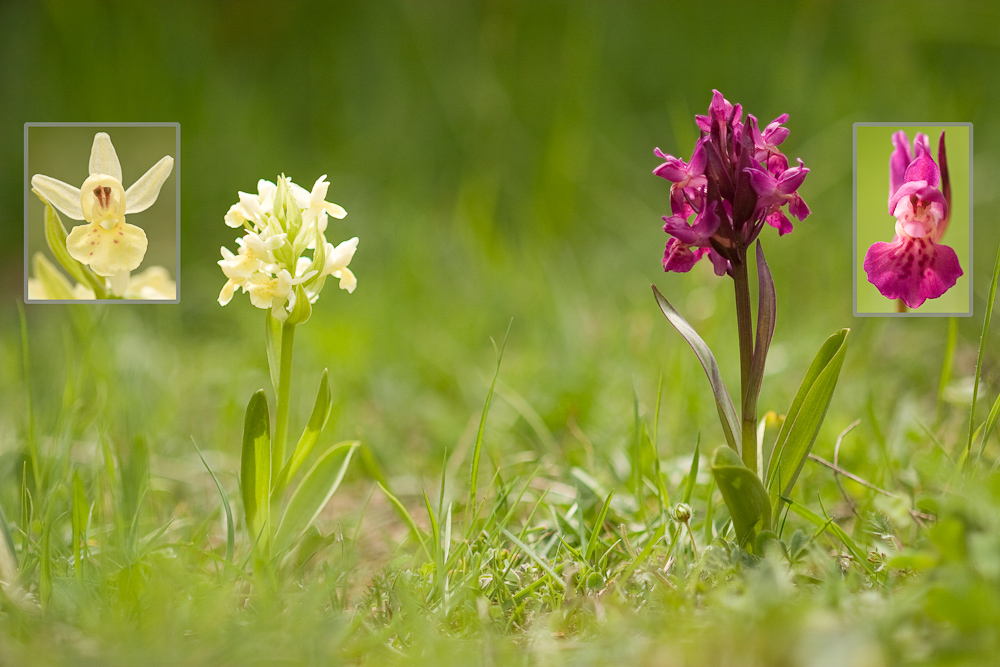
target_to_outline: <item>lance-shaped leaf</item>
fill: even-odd
[[[772,503],[780,511],[784,498],[788,498],[816,438],[832,397],[846,353],[847,336],[850,330],[845,328],[827,339],[811,364],[780,429],[768,467],[767,485]]]
[[[278,553],[292,546],[295,540],[303,534],[313,523],[337,490],[345,475],[354,452],[360,443],[356,440],[336,444],[324,453],[302,479],[292,495],[275,534],[274,542]]]
[[[267,403],[263,388],[253,395],[248,405],[245,418],[241,466],[241,491],[247,523],[252,539],[266,549],[270,516],[271,445],[269,415]]]
[[[331,393],[328,380],[328,369],[324,369],[313,410],[310,418],[289,460],[284,466],[280,473],[272,494],[274,498],[279,497],[291,479],[301,467],[313,449],[330,416],[332,403]]]
[[[741,433],[739,421],[731,398],[723,383],[718,365],[709,347],[689,323],[685,320],[659,291],[656,286],[652,286],[656,300],[666,318],[684,338],[692,348],[702,365],[714,393],[721,424],[728,443],[737,452],[741,451],[738,441],[737,435]]]
[[[714,452],[711,470],[730,512],[738,543],[742,546],[753,543],[758,530],[765,530],[771,528],[772,508],[767,491],[758,477],[744,465],[739,456],[731,449],[725,446],[719,446]]]
[[[776,299],[773,281],[759,240],[756,246],[759,296],[758,301],[758,315],[754,348],[750,368],[747,393],[744,401],[742,413],[745,421],[749,423],[751,431],[756,428],[758,400],[765,368],[766,359],[774,330],[776,315]]]

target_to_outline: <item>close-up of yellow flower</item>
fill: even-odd
[[[127,274],[139,267],[146,253],[147,239],[144,229],[126,222],[126,216],[144,211],[154,204],[164,182],[173,170],[174,158],[168,155],[161,158],[126,190],[123,185],[121,164],[109,135],[103,131],[95,135],[89,161],[89,176],[79,188],[47,175],[36,174],[31,177],[32,188],[43,199],[72,219],[86,221],[71,230],[66,240],[66,247],[72,258],[89,267],[98,275],[111,278],[112,289],[118,293],[116,286],[128,285]]]

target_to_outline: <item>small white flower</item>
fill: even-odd
[[[302,216],[304,224],[307,224],[316,218],[322,211],[335,218],[340,219],[346,217],[347,213],[343,208],[336,204],[325,201],[330,183],[326,182],[327,175],[323,174],[315,183],[312,190],[309,194],[304,206],[300,205],[304,209]],[[320,231],[325,231],[325,220],[323,226]]]
[[[255,306],[262,309],[270,308],[274,317],[282,322],[286,319],[294,303],[294,293],[292,289],[295,282],[287,270],[281,269],[275,277],[263,272],[258,272],[252,275],[246,283],[244,289],[249,293],[251,302]],[[287,301],[289,305],[289,309],[282,308]]]
[[[339,287],[353,293],[357,285],[356,277],[347,267],[355,254],[359,241],[357,236],[341,243],[335,247],[327,242],[326,251],[326,262],[321,275],[331,275],[340,280]]]
[[[147,249],[147,239],[142,229],[125,222],[125,215],[145,211],[154,203],[164,182],[172,170],[173,158],[166,155],[125,191],[122,182],[121,166],[109,135],[102,132],[95,135],[89,162],[89,176],[79,188],[45,175],[37,174],[32,177],[31,185],[43,198],[72,219],[85,220],[88,224],[75,226],[67,238],[67,249],[73,258],[89,267],[99,275],[108,277],[136,269],[141,263]]]
[[[272,252],[284,244],[287,237],[285,233],[271,235],[265,240],[259,235],[253,232],[247,232],[245,236],[237,239],[239,247],[238,254],[233,254],[229,249],[224,247],[220,248],[223,259],[217,262],[223,270],[225,276],[240,286],[254,273],[262,270],[270,272],[275,262]]]
[[[152,266],[147,269],[131,276],[127,287],[124,293],[125,298],[130,299],[155,300],[176,300],[176,282],[170,278],[168,270],[161,266]]]

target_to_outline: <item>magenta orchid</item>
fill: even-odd
[[[863,264],[869,280],[886,298],[900,300],[909,308],[919,308],[927,299],[938,298],[954,285],[963,273],[954,249],[939,242],[949,222],[951,193],[945,147],[945,132],[940,135],[938,153],[939,166],[932,158],[928,135],[916,133],[911,153],[907,132],[899,131],[891,136],[894,147],[890,160],[888,211],[896,218],[895,235],[891,242],[877,242],[868,249]]]
[[[809,171],[799,159],[793,168],[779,147],[788,138],[787,114],[780,115],[761,129],[755,116],[743,113],[742,105],[731,103],[715,90],[707,115],[694,118],[702,133],[688,162],[655,149],[655,155],[664,161],[652,173],[671,182],[670,197],[671,216],[663,216],[664,230],[669,236],[662,262],[666,272],[686,272],[707,255],[718,276],[727,275],[733,279],[740,364],[740,391],[737,402],[728,391],[717,362],[707,343],[661,292],[652,285],[656,301],[667,320],[690,345],[706,373],[713,392],[725,441],[712,454],[711,471],[729,511],[737,544],[758,553],[762,548],[754,540],[758,532],[779,530],[784,507],[818,433],[846,353],[847,328],[831,336],[819,351],[788,412],[772,448],[763,447],[764,427],[758,420],[758,403],[777,314],[777,296],[759,236],[767,225],[777,229],[779,236],[794,230],[790,217],[803,221],[811,212],[798,191]],[[905,215],[912,227],[941,212],[919,187],[914,192],[928,198],[928,205],[914,208]],[[904,170],[914,183],[922,177],[924,188],[937,184],[927,164],[907,162]],[[755,319],[749,273],[751,245],[756,259],[757,306]],[[900,171],[900,198],[917,186],[905,184]],[[902,212],[910,199],[900,199],[899,208]]]
[[[664,231],[671,237],[667,242],[662,262],[665,272],[687,272],[703,257],[708,256],[718,275],[734,275],[734,267],[745,265],[747,248],[756,240],[765,223],[778,229],[780,236],[794,229],[783,208],[800,221],[809,215],[809,209],[797,192],[809,170],[798,160],[798,166],[789,169],[787,159],[778,148],[790,132],[782,126],[789,116],[782,114],[760,131],[756,117],[749,115],[746,123],[741,122],[743,110],[741,105],[729,103],[718,90],[714,90],[708,114],[694,117],[701,133],[689,163],[655,148],[654,154],[665,161],[652,172],[671,182],[671,216],[664,216]],[[695,215],[694,224],[687,221]]]

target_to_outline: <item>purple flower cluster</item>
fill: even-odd
[[[664,271],[687,272],[707,254],[717,275],[732,274],[733,265],[745,262],[745,250],[759,235],[765,223],[778,229],[781,235],[792,231],[792,224],[782,208],[799,220],[804,220],[810,211],[796,191],[809,171],[798,159],[798,166],[789,168],[787,158],[778,148],[790,132],[782,126],[789,118],[783,113],[760,131],[756,117],[750,115],[742,122],[742,105],[733,105],[716,89],[707,116],[697,115],[694,119],[702,132],[689,162],[654,149],[655,154],[665,161],[652,172],[671,182],[671,216],[664,216],[664,231],[672,237],[667,241],[663,261]]]
[[[951,193],[948,175],[944,132],[940,135],[938,153],[940,168],[932,158],[928,135],[916,133],[911,153],[908,135],[902,130],[892,135],[894,150],[890,157],[889,192],[888,210],[896,218],[894,239],[890,242],[877,242],[868,249],[863,264],[869,280],[888,299],[901,299],[909,308],[919,308],[927,298],[938,298],[954,285],[963,273],[955,251],[939,242],[949,222]]]

